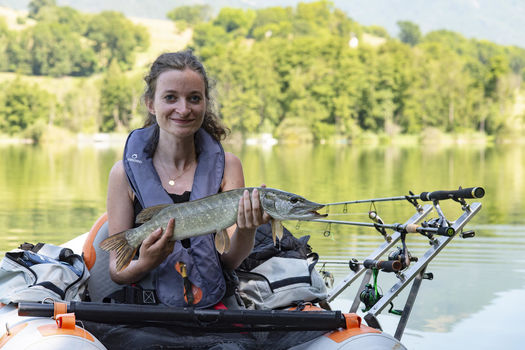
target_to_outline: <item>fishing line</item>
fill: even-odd
[[[371,202],[369,209],[369,212],[373,212],[372,211],[376,213],[377,213],[377,209],[375,205],[375,202]]]
[[[368,215],[368,212],[350,213],[346,212],[348,213],[342,212],[344,213],[333,213],[329,214],[330,218],[332,216],[357,216]]]

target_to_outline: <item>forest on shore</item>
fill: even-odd
[[[416,24],[406,21],[397,22],[401,32],[398,38],[391,37],[383,27],[361,25],[331,3],[325,0],[299,4],[295,7],[273,7],[254,10],[225,7],[215,14],[208,5],[179,6],[167,14],[177,32],[191,31],[192,35],[187,46],[201,58],[214,82],[215,109],[232,132],[243,137],[267,133],[280,140],[353,142],[368,134],[389,138],[399,135],[470,134],[497,137],[521,133],[525,124],[524,92],[525,66],[525,49],[514,46],[503,46],[484,40],[468,39],[457,33],[445,30],[434,31],[423,35]],[[0,134],[9,137],[26,137],[37,141],[58,130],[72,133],[125,132],[142,125],[144,111],[140,103],[147,66],[137,64],[136,55],[151,49],[156,39],[144,26],[134,23],[119,12],[105,11],[94,14],[82,13],[70,7],[56,5],[55,0],[32,0],[27,15],[16,20],[24,29],[11,29],[0,15],[0,112]]]

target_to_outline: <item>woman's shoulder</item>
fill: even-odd
[[[118,192],[122,192],[123,191],[127,192],[131,200],[134,198],[133,193],[129,184],[122,160],[118,160],[113,166],[111,170],[109,175],[109,179],[108,190],[114,190]]]
[[[232,166],[236,167],[237,166],[242,166],[241,163],[240,159],[237,156],[230,152],[225,152],[225,167]]]
[[[221,188],[224,191],[235,188],[244,187],[244,178],[242,166],[241,162],[239,158],[233,154],[229,152],[225,152],[225,164],[223,180]]]
[[[110,184],[118,184],[119,186],[123,186],[128,187],[129,185],[123,162],[122,160],[118,160],[113,166],[111,170],[110,169],[109,178]]]
[[[113,166],[110,171],[110,176],[123,176],[125,175],[125,171],[123,162],[122,160],[118,160]]]

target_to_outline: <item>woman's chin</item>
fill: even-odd
[[[164,129],[166,132],[174,136],[182,138],[193,136],[198,130],[200,127],[200,125],[190,124],[192,125],[171,125],[167,128]]]

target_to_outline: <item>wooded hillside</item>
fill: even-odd
[[[0,89],[0,129],[9,134],[15,134],[31,128],[41,129],[50,124],[76,132],[125,131],[141,125],[140,97],[143,89],[141,80],[150,61],[162,51],[181,49],[191,37],[189,45],[202,59],[215,83],[218,113],[232,130],[244,135],[268,132],[279,138],[299,138],[303,140],[352,140],[367,132],[389,136],[400,134],[420,134],[430,130],[452,133],[479,132],[490,135],[506,134],[522,127],[525,113],[519,104],[525,72],[525,49],[499,45],[491,42],[469,39],[451,31],[435,31],[422,35],[418,26],[410,22],[399,22],[400,38],[393,38],[381,27],[360,25],[327,1],[301,3],[296,7],[276,7],[254,10],[224,7],[215,16],[207,5],[178,7],[167,14],[175,23],[180,40],[170,45],[166,26],[160,32],[136,23],[118,13],[83,14],[71,8],[56,6],[52,0],[38,0],[35,9],[29,12],[30,19],[20,17],[18,23],[33,20],[35,24],[13,30],[0,18],[0,70],[19,74]],[[28,82],[26,75],[67,79],[78,76],[64,94]],[[163,37],[164,45],[155,44]]]

